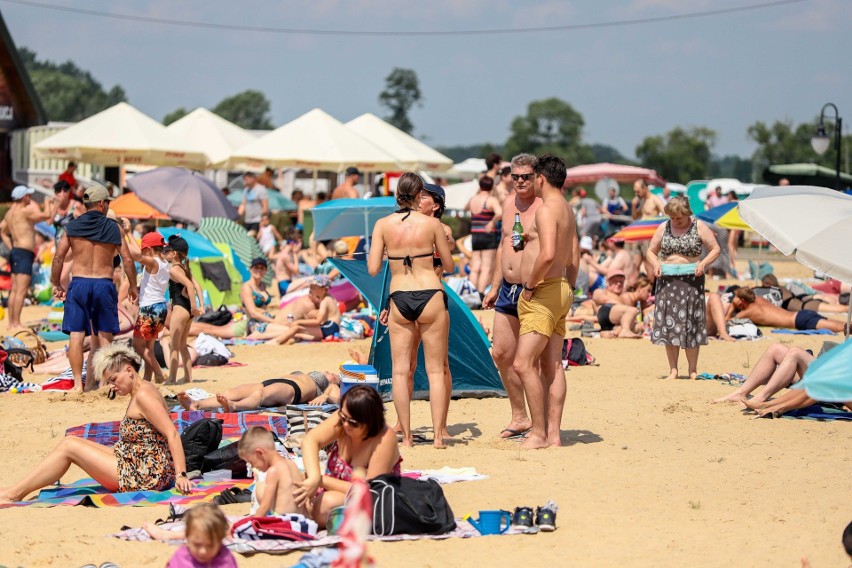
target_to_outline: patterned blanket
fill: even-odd
[[[251,484],[252,480],[229,480],[213,482],[200,481],[194,482],[192,492],[188,495],[182,495],[174,489],[166,491],[142,491],[118,493],[110,493],[91,478],[85,478],[68,485],[57,486],[42,490],[35,500],[0,505],[0,508],[28,506],[42,508],[58,506],[79,505],[94,507],[125,506],[152,506],[171,503],[189,505],[211,501],[220,493],[232,487],[247,489]]]
[[[258,426],[266,428],[277,434],[279,438],[284,439],[287,434],[287,417],[278,415],[249,413],[214,413],[202,411],[182,411],[169,414],[180,434],[192,423],[202,418],[217,418],[223,420],[223,439],[239,439],[243,431],[254,426]],[[119,421],[98,423],[91,423],[66,429],[66,434],[91,440],[103,445],[112,446],[118,441],[119,431]]]

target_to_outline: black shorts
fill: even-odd
[[[495,250],[498,248],[500,237],[500,233],[496,232],[484,232],[480,233],[471,233],[472,241],[472,251],[491,250]]]
[[[599,307],[597,314],[598,322],[600,325],[601,331],[609,331],[614,329],[615,325],[611,322],[610,317],[610,313],[614,305],[615,304],[604,304]]]
[[[260,223],[258,222],[254,222],[250,223],[246,222],[244,226],[247,232],[252,231],[258,232],[260,227]]]
[[[21,274],[32,275],[35,253],[32,251],[20,248],[12,248],[10,252],[10,256],[11,274]]]

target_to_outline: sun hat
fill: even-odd
[[[12,194],[12,199],[17,201],[22,199],[25,195],[32,195],[35,191],[35,189],[24,185],[18,185],[13,189]]]
[[[94,184],[86,189],[83,194],[83,202],[87,204],[113,200],[113,198],[105,187],[99,184]]]
[[[158,232],[154,231],[146,234],[142,237],[141,242],[141,247],[143,248],[164,247],[166,243],[162,235]]]

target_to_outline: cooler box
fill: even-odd
[[[379,380],[377,371],[372,365],[362,365],[351,363],[345,363],[340,366],[341,396],[351,388],[358,385],[365,385],[374,388],[377,392],[379,388]]]

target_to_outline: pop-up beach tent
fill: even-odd
[[[506,395],[489,350],[489,342],[482,328],[469,309],[451,288],[444,286],[449,298],[450,327],[449,332],[449,365],[453,380],[452,396],[481,398]],[[390,274],[386,263],[377,277],[369,276],[366,261],[329,259],[334,265],[359,291],[375,310],[380,311],[385,304],[389,294]],[[390,339],[385,327],[377,322],[370,354],[370,364],[377,369],[380,380],[380,390],[385,398],[390,398],[393,361],[391,356]],[[414,399],[428,399],[428,384],[421,345],[418,355],[418,362],[414,380]],[[403,362],[407,367],[410,362]]]

